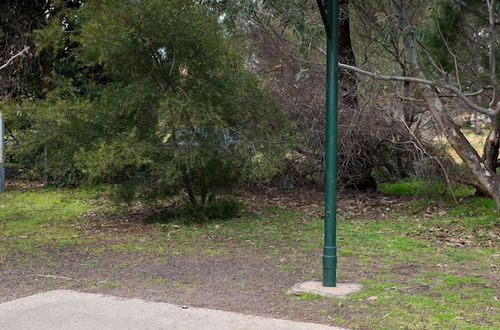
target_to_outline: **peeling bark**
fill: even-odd
[[[498,162],[499,155],[500,141],[500,116],[497,115],[497,117],[494,121],[492,129],[487,138],[485,144],[482,158],[485,164],[491,171],[496,173],[500,165]]]

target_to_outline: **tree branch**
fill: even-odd
[[[331,32],[330,33],[330,28],[328,24],[327,14],[326,11],[326,7],[323,1],[321,0],[317,0],[317,4],[320,12],[323,23],[327,34],[329,36]]]
[[[18,53],[10,58],[7,62],[0,66],[0,70],[1,70],[5,68],[11,64],[14,59],[21,56],[28,51],[30,47],[28,46],[26,46],[23,50]]]
[[[454,0],[454,2],[471,13],[472,14],[483,20],[488,20],[481,12],[471,7],[465,2],[461,0]]]
[[[495,28],[496,30],[495,23],[495,0],[487,1],[489,13],[489,17],[490,29],[489,33],[490,41],[490,59],[489,63],[490,67],[490,75],[493,87],[493,93],[491,101],[489,105],[491,109],[496,106],[498,101],[497,81],[496,72],[496,33]]]
[[[486,91],[484,90],[492,89],[492,87],[490,86],[486,86],[474,92],[469,93],[465,93],[465,96],[470,97],[478,96],[479,95]],[[439,97],[446,97],[450,98],[453,97],[457,97],[457,95],[453,94],[445,94],[441,93],[440,92]]]
[[[458,87],[448,84],[444,82],[436,81],[413,77],[396,76],[388,75],[383,75],[364,70],[356,67],[345,64],[340,63],[339,66],[340,68],[356,72],[357,73],[368,76],[375,79],[393,81],[411,82],[415,83],[428,85],[436,87],[440,87],[451,91],[472,109],[476,111],[487,115],[493,117],[498,111],[491,108],[484,108],[470,100],[465,93],[461,91]]]
[[[455,96],[459,98],[472,109],[476,111],[492,117],[496,115],[500,110],[493,108],[484,108],[470,100],[469,97],[478,95],[482,93],[484,89],[479,90],[479,91],[467,94],[461,91],[458,87],[442,82],[412,77],[387,75],[383,75],[361,69],[356,67],[341,63],[338,64],[340,68],[368,76],[375,79],[391,81],[411,82],[415,83],[424,84],[436,87],[440,87],[452,91],[455,95],[444,94],[439,96],[446,97],[451,97]],[[323,63],[315,62],[299,58],[279,48],[279,50],[295,59],[308,64],[320,65],[324,65]],[[319,48],[315,48],[322,53],[326,54],[325,50]]]

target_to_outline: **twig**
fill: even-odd
[[[455,68],[455,72],[457,83],[459,88],[462,89],[462,87],[460,81],[459,71],[458,64],[457,56],[453,53],[446,39],[443,34],[439,24],[440,23],[436,22],[436,26],[438,30],[442,40],[446,47],[450,55],[453,57],[454,61]]]
[[[352,66],[345,64],[340,63],[339,65],[341,68],[356,72],[370,77],[376,79],[382,80],[397,81],[403,81],[429,85],[431,86],[444,88],[449,90],[456,94],[457,96],[472,109],[476,111],[487,115],[493,117],[498,111],[491,108],[485,108],[471,101],[460,89],[455,86],[442,82],[436,81],[413,77],[408,77],[387,75],[383,75],[371,72]]]
[[[27,275],[27,277],[40,277],[52,279],[58,279],[67,280],[78,281],[78,280],[68,277],[63,276],[51,275],[34,274],[32,275]]]
[[[343,69],[353,71],[360,74],[368,76],[375,79],[391,81],[411,82],[415,83],[428,85],[436,87],[440,87],[451,91],[472,109],[476,111],[492,117],[498,113],[498,109],[489,108],[485,108],[475,103],[468,98],[466,94],[457,87],[444,82],[437,81],[414,77],[398,76],[389,75],[376,73],[361,69],[347,64],[339,63],[339,67]],[[323,49],[317,48],[321,53],[326,53]]]
[[[477,91],[469,93],[467,93],[463,94],[468,97],[472,97],[477,96],[481,94],[487,89],[492,89],[492,87],[490,86],[486,86]],[[439,96],[440,97],[457,97],[457,95],[455,94],[444,94],[440,93]]]
[[[10,58],[7,62],[0,66],[0,70],[4,69],[5,68],[12,63],[12,61],[16,58],[21,56],[28,51],[30,47],[28,46],[26,46],[23,50],[18,53]]]
[[[496,38],[495,15],[495,0],[487,0],[489,14],[490,32],[489,30],[490,43],[490,57],[489,61],[490,69],[490,74],[493,87],[493,93],[491,101],[489,105],[492,108],[497,106],[498,98],[496,70]]]
[[[487,20],[484,16],[480,11],[476,10],[468,5],[465,1],[459,0],[455,0],[453,1],[462,7],[467,10],[474,15],[483,20]]]

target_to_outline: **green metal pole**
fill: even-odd
[[[323,268],[323,287],[336,287],[337,252],[336,243],[336,213],[337,165],[338,100],[338,81],[339,37],[338,25],[339,15],[339,4],[338,0],[328,0],[327,13],[328,29],[329,29],[327,45],[327,76],[326,99],[326,125],[325,158],[325,202],[324,235]]]

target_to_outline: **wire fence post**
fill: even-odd
[[[4,121],[3,114],[0,110],[0,192],[4,192],[5,190],[5,155],[4,157],[5,149],[4,137],[5,135],[5,126]]]

